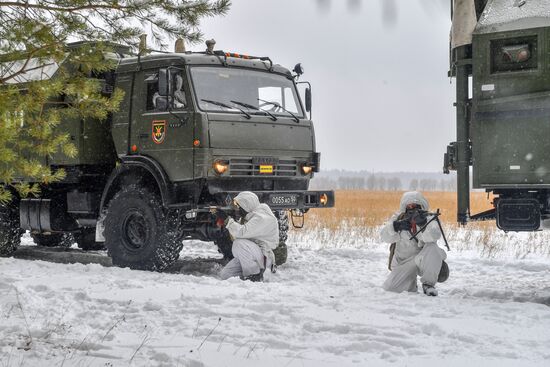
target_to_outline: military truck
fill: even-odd
[[[43,187],[41,197],[19,198],[0,208],[0,253],[7,255],[18,246],[22,231],[29,231],[38,245],[53,246],[62,244],[70,233],[82,249],[96,249],[105,246],[114,264],[123,267],[161,271],[177,260],[184,240],[195,239],[215,242],[224,256],[231,257],[231,239],[217,221],[215,212],[226,209],[238,192],[245,190],[253,191],[273,209],[280,222],[281,243],[277,251],[277,263],[286,261],[286,233],[289,225],[288,212],[299,222],[309,209],[334,207],[334,193],[330,191],[308,191],[309,181],[320,168],[320,153],[316,152],[314,129],[311,119],[311,87],[307,84],[303,106],[296,80],[304,72],[300,65],[295,66],[294,73],[264,57],[257,57],[214,50],[215,41],[209,41],[205,52],[186,52],[181,48],[172,53],[142,53],[132,56],[127,48],[115,46],[118,66],[110,72],[89,76],[101,79],[106,94],[118,88],[126,93],[120,109],[105,121],[63,121],[58,129],[69,132],[79,152],[75,158],[60,155],[40,158],[54,170],[65,169],[66,179]],[[49,75],[55,79],[55,71],[50,64]]]
[[[464,224],[472,220],[496,220],[497,227],[505,231],[534,231],[539,229],[550,216],[550,101],[550,2],[543,0],[451,0],[452,15],[451,54],[450,76],[456,78],[456,115],[457,141],[448,145],[444,160],[444,171],[457,170],[458,204],[457,221]],[[473,173],[473,188],[482,189],[494,194],[494,208],[488,211],[470,215],[470,165]]]

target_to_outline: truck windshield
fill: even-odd
[[[263,111],[279,116],[292,117],[285,110],[289,111],[299,117],[304,116],[295,85],[293,81],[281,75],[260,71],[222,67],[192,67],[191,73],[198,103],[201,110],[206,111],[220,111],[240,113],[239,108],[245,105],[250,105],[249,113],[266,115]],[[207,101],[216,101],[221,103],[214,104]],[[238,105],[232,101],[239,101]]]

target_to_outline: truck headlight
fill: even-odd
[[[304,175],[309,175],[313,170],[313,166],[305,163],[301,165],[301,170]]]
[[[319,200],[322,205],[325,206],[328,204],[328,198],[327,194],[323,193],[320,197]]]
[[[213,168],[215,172],[219,175],[223,174],[224,173],[228,170],[229,166],[229,165],[227,162],[219,160],[216,160],[213,164]]]

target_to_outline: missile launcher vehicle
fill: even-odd
[[[456,78],[456,114],[457,140],[449,145],[444,160],[444,171],[457,170],[458,205],[457,220],[463,224],[473,220],[495,220],[498,227],[505,231],[535,231],[544,227],[545,220],[550,219],[550,107],[550,2],[543,0],[451,0],[452,24],[450,54],[450,76]],[[485,190],[494,195],[494,208],[486,212],[470,214],[470,188]]]

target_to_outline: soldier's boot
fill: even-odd
[[[429,284],[426,283],[422,285],[423,292],[428,296],[436,296],[438,295],[438,291],[435,288],[435,287]]]
[[[263,274],[265,270],[266,269],[262,269],[259,273],[247,276],[248,277],[241,277],[242,280],[249,280],[253,282],[263,282]]]

